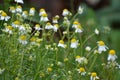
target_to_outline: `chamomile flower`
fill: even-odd
[[[27,11],[23,11],[22,15],[25,19],[26,17],[27,19],[28,13]]]
[[[36,38],[34,37],[33,37],[31,39],[30,37],[30,42],[33,46],[36,42]]]
[[[3,20],[8,21],[10,19],[10,15],[9,17],[3,10],[0,15],[0,20]]]
[[[53,26],[49,21],[47,24],[46,22],[45,29],[52,29],[53,27]]]
[[[15,2],[23,4],[24,3],[23,0],[14,0]]]
[[[45,9],[41,8],[39,11],[39,16],[42,16],[43,14],[47,14],[46,13]]]
[[[75,33],[82,33],[83,31],[83,30],[81,26],[82,25],[78,25],[75,29]]]
[[[19,38],[19,42],[24,45],[25,45],[29,42],[27,42],[27,37],[25,35],[21,35]]]
[[[108,61],[115,61],[116,57],[117,58],[115,50],[110,50],[109,53],[108,57]]]
[[[16,8],[16,12],[22,13],[22,8],[19,4]]]
[[[11,6],[9,10],[11,13],[15,13],[16,11],[15,7]]]
[[[73,28],[78,28],[76,27],[80,25],[81,24],[77,21],[74,21],[72,27]]]
[[[77,71],[79,71],[77,72],[84,76],[86,74],[85,69],[84,67],[80,67]]]
[[[76,56],[76,57],[75,61],[80,62],[81,62],[81,57],[80,56]]]
[[[78,44],[78,39],[77,41],[74,37],[71,41],[71,43],[70,47],[73,48],[77,48]]]
[[[33,6],[31,9],[30,7],[29,16],[34,16],[35,14],[35,8]]]
[[[98,77],[96,72],[92,72],[91,75],[90,80],[95,80],[100,78]]]
[[[81,14],[83,13],[83,9],[80,5],[78,8],[78,13]]]
[[[88,62],[88,60],[84,57],[80,57],[79,55],[77,56],[76,57],[75,61],[76,61],[80,64],[87,64]]]
[[[27,33],[25,25],[21,25],[17,28],[19,29],[19,34],[26,34]]]
[[[58,46],[59,47],[66,48],[66,45],[65,45],[63,40],[60,40]]]
[[[14,33],[12,31],[13,27],[11,26],[7,26],[5,30],[4,31],[10,34]]]
[[[68,16],[70,12],[69,13],[68,9],[64,9],[62,15],[64,16]]]
[[[38,30],[42,30],[42,27],[41,29],[39,24],[36,24],[34,28],[36,29],[34,30],[40,31]]]
[[[90,46],[86,46],[85,50],[89,52],[91,49],[91,47]]]
[[[103,41],[99,41],[97,42],[98,44],[98,52],[101,53],[104,51],[104,52],[107,51],[108,48]]]
[[[97,29],[95,29],[94,33],[95,31],[95,34],[99,35],[99,30]]]
[[[46,13],[44,14],[42,14],[40,20],[41,22],[45,22],[49,21],[49,20]]]
[[[52,22],[54,23],[58,23],[59,16],[57,14],[54,18],[53,16]]]
[[[57,31],[59,27],[59,25],[58,24],[54,24],[53,28],[54,32],[58,32]]]
[[[17,20],[13,22],[12,25],[15,29],[16,28],[20,27],[20,21]]]

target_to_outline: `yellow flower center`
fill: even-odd
[[[60,40],[59,43],[64,44],[64,41],[62,40]]]
[[[80,57],[81,56],[76,56],[76,59],[79,59]]]
[[[40,25],[38,24],[34,25],[37,27],[40,27]]]
[[[67,12],[68,12],[68,9],[65,9],[62,11]]]
[[[12,26],[7,26],[7,29],[12,30]]]
[[[52,68],[48,67],[47,70],[49,72],[53,71],[52,70]]]
[[[57,24],[53,25],[58,28],[60,26]]]
[[[47,17],[47,14],[45,13],[41,15],[44,17]]]
[[[35,8],[33,7],[29,9],[35,11]]]
[[[81,25],[78,25],[77,28],[82,29]]]
[[[85,72],[85,70],[82,66],[79,70],[81,72]]]
[[[76,42],[76,39],[72,39],[71,42]]]
[[[45,77],[45,74],[44,73],[40,73],[40,77]]]
[[[29,40],[32,42],[35,42],[36,40],[37,39],[33,37]]]
[[[50,26],[51,24],[49,21],[46,25]]]
[[[24,41],[26,40],[26,36],[25,35],[21,35],[23,36],[20,36],[20,39]]]
[[[8,15],[4,12],[3,11],[1,15],[5,17]]]
[[[14,24],[19,25],[20,25],[20,22],[18,21],[14,21]]]
[[[78,25],[80,23],[78,21],[74,21],[73,24]]]
[[[26,11],[22,12],[27,15],[29,13]]]
[[[23,8],[19,5],[19,6],[16,7],[22,9],[20,8]]]
[[[94,72],[90,74],[92,75],[90,76],[96,77],[98,75]]]
[[[11,6],[10,9],[11,10],[15,10],[15,7]]]
[[[98,41],[99,46],[104,46],[105,45],[103,41]]]
[[[40,8],[40,12],[44,12],[46,10],[42,8],[41,10]]]
[[[68,60],[68,58],[64,58],[64,62],[67,62]]]
[[[109,54],[114,55],[115,55],[116,51],[115,53],[115,50],[111,50],[110,49]]]

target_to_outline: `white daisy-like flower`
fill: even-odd
[[[16,12],[22,13],[22,7],[20,5],[16,7]]]
[[[24,45],[25,45],[29,42],[27,42],[27,37],[25,35],[21,35],[19,38],[19,42]]]
[[[0,15],[0,20],[3,20],[8,21],[10,19],[10,15],[9,17],[3,10]]]
[[[78,28],[76,27],[80,25],[81,24],[77,21],[74,21],[72,27],[73,28]]]
[[[108,48],[103,41],[99,41],[97,42],[98,44],[98,52],[101,53],[104,51],[104,52],[107,51]]]
[[[35,8],[33,6],[31,9],[30,7],[29,16],[34,16],[35,14]]]
[[[78,8],[78,13],[81,14],[83,13],[83,9],[80,5]]]
[[[30,37],[30,42],[32,45],[36,44],[36,39],[37,38],[33,37],[31,39]]]
[[[26,29],[24,25],[21,25],[17,28],[19,28],[19,31],[25,31]]]
[[[99,35],[99,30],[97,29],[95,29],[94,33],[95,31],[95,34]]]
[[[86,46],[85,50],[89,52],[91,49],[91,47],[90,46]]]
[[[52,22],[54,23],[58,23],[59,16],[57,14],[54,18],[53,16]]]
[[[58,32],[57,31],[59,27],[59,25],[58,24],[54,24],[53,28],[54,32]]]
[[[42,14],[40,18],[41,23],[42,22],[46,22],[49,21],[48,16],[47,18],[47,14]]]
[[[27,33],[27,31],[25,25],[21,25],[17,28],[19,29],[19,34],[21,34],[22,35]]]
[[[75,61],[76,61],[80,64],[87,64],[88,62],[88,60],[84,57],[80,57],[79,55],[77,56],[76,57]]]
[[[28,13],[27,11],[23,11],[22,15],[25,19],[26,17],[27,19]]]
[[[85,69],[84,67],[80,67],[77,71],[82,75],[84,76],[86,74]]]
[[[67,16],[71,13],[67,10],[69,9],[64,9],[62,14],[63,16]]]
[[[46,14],[45,8],[44,10],[43,8],[39,10],[39,16],[43,16],[41,15]]]
[[[76,29],[75,27],[75,33],[82,33],[83,31],[82,27],[80,26],[82,25],[78,25]]]
[[[73,48],[77,48],[78,44],[78,40],[77,40],[73,38],[71,41],[71,43],[70,47]]]
[[[14,33],[12,31],[13,27],[11,26],[7,26],[4,31],[10,34]]]
[[[23,4],[24,3],[23,0],[14,0],[15,2]]]
[[[96,72],[92,72],[91,75],[90,80],[95,80],[100,78],[98,77]]]
[[[39,24],[36,24],[34,28],[36,29],[34,30],[40,31],[38,30],[42,30],[42,27],[41,29]]]
[[[16,11],[15,7],[11,6],[9,10],[11,13],[15,13]]]
[[[58,46],[59,47],[66,48],[68,46],[65,45],[63,40],[60,40]]]
[[[45,29],[49,29],[48,30],[53,28],[53,25],[49,22],[47,22],[45,26]]]
[[[115,50],[110,50],[109,53],[108,57],[108,61],[115,61],[116,57],[117,58]]]
[[[12,25],[15,29],[16,28],[20,27],[20,22],[17,20],[13,22]]]

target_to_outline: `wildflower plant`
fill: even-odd
[[[79,6],[77,13],[73,15],[72,14],[68,9],[64,9],[61,17],[57,15],[52,18],[52,22],[51,23],[47,13],[43,8],[38,11],[40,13],[36,16],[40,17],[38,22],[34,24],[31,22],[32,18],[36,15],[36,10],[33,6],[29,11],[23,10],[22,9],[22,8],[18,3],[24,4],[23,0],[15,0],[16,4],[16,6],[11,6],[9,11],[9,15],[2,10],[0,10],[0,17],[1,23],[0,28],[1,26],[0,43],[0,79],[5,80],[58,80],[56,79],[63,80],[94,80],[99,79],[114,80],[114,76],[113,73],[117,71],[120,67],[116,60],[118,58],[116,52],[112,49],[109,51],[108,45],[103,41],[98,38],[96,40],[91,38],[95,37],[99,37],[100,31],[95,27],[96,28],[91,28],[91,33],[87,30],[85,26],[79,21],[79,16],[81,16],[82,15],[84,11],[84,7]],[[108,56],[104,56],[104,54],[107,54],[108,52]],[[90,35],[88,35],[84,33],[88,33]],[[58,20],[61,19],[61,22]],[[56,35],[60,35],[61,36],[56,36]],[[106,75],[101,75],[101,74],[105,74]]]

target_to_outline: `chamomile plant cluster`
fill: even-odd
[[[98,37],[100,34],[100,32],[96,27],[91,29],[92,34],[90,33],[90,34],[86,36],[85,33],[89,33],[86,29],[80,22],[78,16],[80,16],[84,13],[84,8],[80,6],[79,6],[78,10],[75,15],[71,15],[73,14],[67,9],[63,9],[62,16],[57,15],[52,18],[52,22],[48,17],[48,14],[44,8],[41,8],[38,15],[39,19],[38,23],[34,23],[30,20],[34,17],[37,10],[33,7],[28,11],[22,9],[22,6],[17,4],[24,4],[23,0],[13,0],[16,2],[16,6],[10,6],[9,10],[9,14],[7,14],[4,10],[0,10],[0,25],[1,29],[0,36],[0,79],[3,80],[98,80],[115,80],[115,72],[119,71],[120,66],[117,62],[116,59],[118,58],[116,54],[117,52],[113,49],[109,48],[107,44],[102,40],[96,39],[91,39],[94,37]]]

